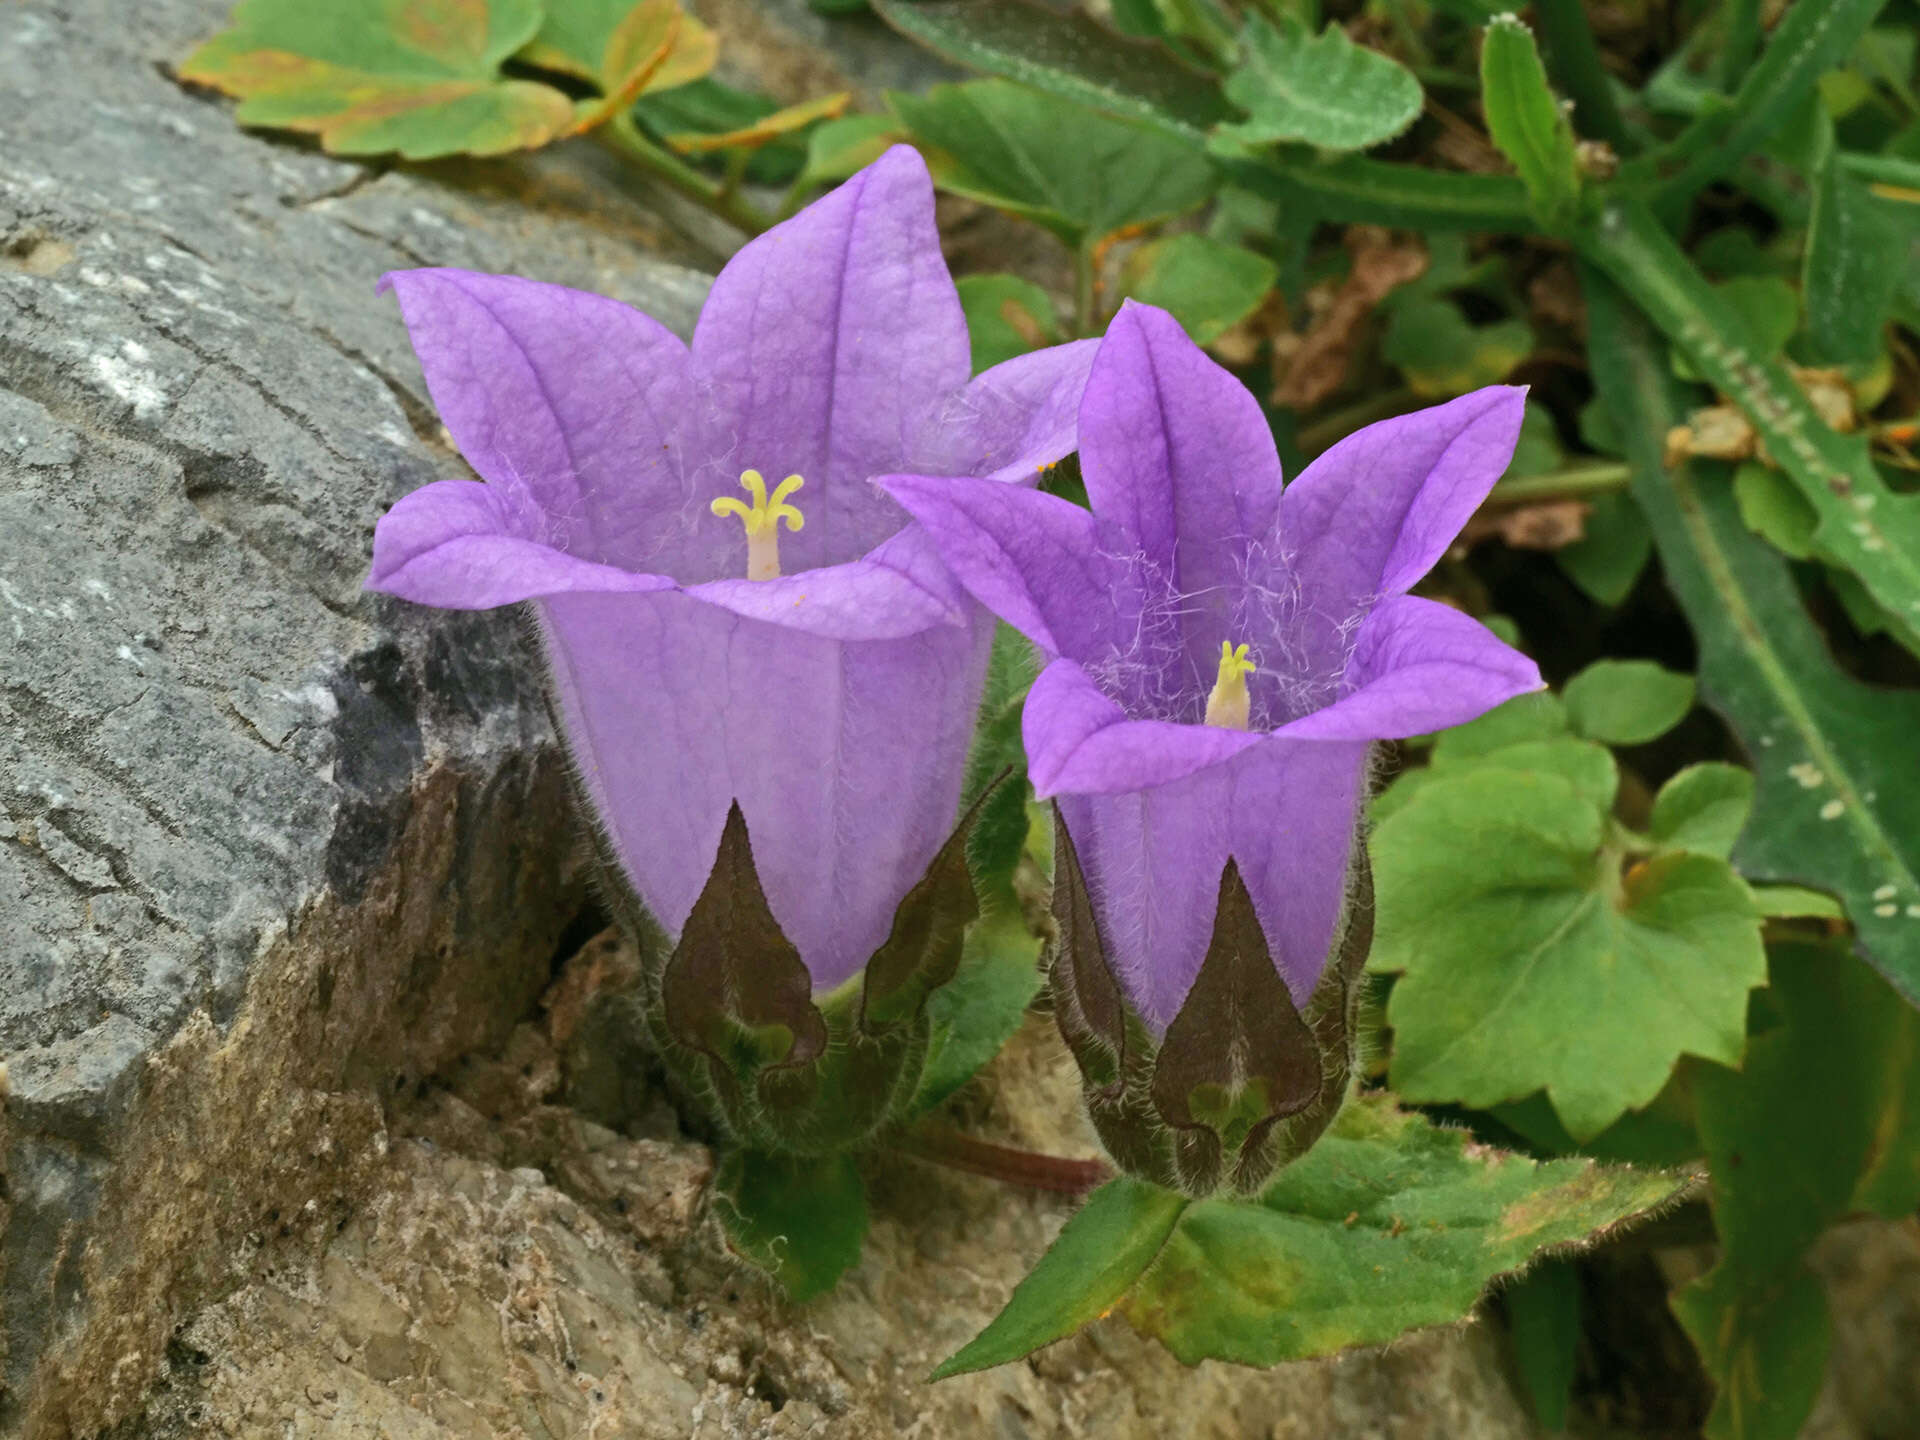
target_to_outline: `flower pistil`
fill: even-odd
[[[798,531],[804,526],[804,516],[786,499],[805,483],[798,473],[785,477],[769,497],[762,474],[749,468],[740,475],[740,485],[753,497],[751,506],[735,497],[722,497],[711,501],[710,510],[716,516],[737,515],[744,525],[748,544],[747,578],[752,581],[778,578],[781,574],[778,549],[778,525],[784,519],[790,531]]]
[[[1257,668],[1248,658],[1249,645],[1243,644],[1236,647],[1231,641],[1222,640],[1216,681],[1208,697],[1205,714],[1205,723],[1210,726],[1246,731],[1249,727],[1250,699],[1245,677]]]

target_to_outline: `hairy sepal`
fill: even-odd
[[[1156,1040],[1130,1004],[1108,961],[1071,834],[1056,807],[1054,917],[1058,933],[1047,965],[1056,1021],[1082,1072],[1083,1096],[1097,1132],[1116,1164],[1129,1174],[1198,1199],[1220,1194],[1258,1195],[1282,1166],[1306,1152],[1330,1125],[1347,1097],[1354,1066],[1359,988],[1372,933],[1372,877],[1358,831],[1350,864],[1349,897],[1327,966],[1304,1008],[1297,1008],[1277,971],[1245,885],[1231,859],[1223,872],[1213,932],[1200,974],[1164,1036]]]

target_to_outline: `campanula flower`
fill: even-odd
[[[870,481],[898,470],[1019,481],[1070,451],[1092,341],[1020,357],[970,380],[969,339],[958,296],[938,246],[931,181],[918,154],[900,146],[802,212],[744,246],[717,277],[688,346],[657,321],[612,300],[530,280],[432,268],[389,275],[440,415],[481,481],[441,480],[403,497],[377,527],[370,587],[425,604],[467,610],[534,601],[557,710],[604,843],[654,922],[677,937],[711,877],[730,812],[737,803],[766,905],[820,994],[855,975],[887,937],[897,907],[952,831],[989,630],[900,507]]]
[[[1285,985],[1257,1004],[1297,1027],[1348,927],[1371,745],[1464,722],[1541,682],[1535,665],[1463,613],[1406,593],[1441,556],[1509,462],[1523,413],[1523,390],[1498,386],[1364,429],[1333,446],[1285,489],[1272,433],[1254,397],[1157,308],[1129,303],[1113,321],[1092,368],[1080,410],[1080,456],[1090,510],[1044,493],[969,479],[893,476],[886,487],[927,529],[953,573],[984,605],[1029,637],[1047,661],[1025,704],[1024,736],[1036,793],[1056,800],[1073,885],[1082,888],[1099,954],[1140,1030],[1135,1053],[1183,1032],[1202,1051],[1224,1052],[1240,1032],[1217,1017],[1179,1021],[1189,996],[1243,1009],[1259,986],[1243,956],[1257,948]],[[1293,1049],[1297,1110],[1320,1079],[1320,1061],[1304,1037]],[[1196,984],[1215,950],[1223,956],[1213,985]],[[1268,1093],[1266,1116],[1290,1113]],[[1055,903],[1069,931],[1073,904]]]

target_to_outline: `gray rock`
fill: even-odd
[[[382,1141],[376,1100],[506,1031],[546,980],[556,941],[584,903],[564,779],[521,628],[511,616],[422,612],[360,592],[374,520],[401,493],[463,468],[438,429],[393,303],[373,293],[383,270],[437,262],[534,275],[618,295],[686,331],[704,294],[706,255],[676,233],[591,144],[498,163],[407,171],[339,162],[304,144],[242,133],[225,101],[179,86],[169,68],[226,20],[228,0],[0,5],[0,1052],[12,1091],[0,1129],[5,1164],[0,1432],[86,1434],[136,1411],[169,1342],[172,1317],[238,1284],[235,1255],[266,1217],[347,1207]]]

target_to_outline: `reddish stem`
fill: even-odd
[[[1003,1146],[947,1128],[923,1128],[901,1136],[897,1147],[907,1153],[945,1167],[989,1178],[1002,1183],[1070,1195],[1081,1195],[1112,1178],[1114,1172],[1102,1159],[1075,1159]]]

